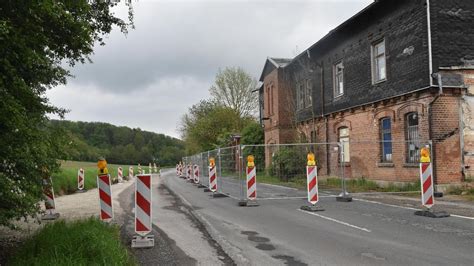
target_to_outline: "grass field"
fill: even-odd
[[[119,227],[115,225],[110,225],[102,222],[95,218],[88,219],[69,222],[62,220],[49,224],[39,231],[28,240],[24,244],[13,257],[8,265],[137,265],[134,259],[121,242]]]
[[[52,176],[54,190],[56,195],[61,195],[74,193],[77,189],[77,175],[80,168],[84,168],[85,182],[85,188],[87,189],[96,188],[96,180],[98,168],[96,162],[88,162],[66,161],[61,161],[61,171],[57,173]],[[117,169],[120,165],[123,168],[123,173],[124,177],[128,176],[129,165],[121,165],[108,164],[109,173],[113,179],[117,177]],[[142,170],[148,171],[148,166],[142,166]],[[134,166],[134,173],[137,174],[138,170],[137,166]]]

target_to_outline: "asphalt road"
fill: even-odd
[[[297,197],[305,197],[305,192],[274,186],[259,184],[258,195],[263,198],[259,200],[260,207],[239,207],[237,203],[240,192],[240,184],[234,180],[227,179],[222,181],[223,190],[233,197],[221,198],[211,198],[210,194],[183,179],[176,177],[174,169],[162,172],[162,183],[192,207],[193,214],[201,220],[212,237],[234,261],[238,265],[379,265],[474,265],[474,220],[460,217],[453,217],[438,219],[416,216],[412,210],[357,200],[349,203],[337,202],[333,196],[321,194],[320,204],[326,211],[313,213],[303,212],[299,208],[306,204],[305,200]],[[198,261],[203,265],[207,261]]]

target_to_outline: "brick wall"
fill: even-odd
[[[363,177],[374,180],[397,182],[412,182],[419,179],[419,167],[417,163],[413,164],[407,162],[406,123],[406,113],[417,112],[419,116],[419,125],[420,145],[427,144],[429,139],[429,130],[428,105],[434,98],[434,94],[426,92],[421,94],[414,94],[409,97],[400,97],[384,104],[374,105],[358,108],[349,112],[340,112],[327,118],[319,118],[315,120],[315,126],[311,120],[299,124],[300,129],[309,137],[312,131],[316,127],[317,137],[317,142],[324,142],[329,143],[338,142],[338,128],[347,127],[350,131],[350,162],[344,165],[345,176],[351,178],[358,178]],[[459,143],[459,133],[446,137],[457,120],[459,126],[458,107],[460,95],[447,92],[445,96],[440,96],[433,106],[433,118],[435,125],[433,129],[433,134],[438,137],[445,136],[444,140],[438,141],[435,145],[438,184],[451,183],[456,183],[462,180],[460,159],[461,155]],[[316,151],[320,176],[341,176],[341,165],[339,161],[339,153],[334,150],[334,145],[319,145]],[[382,162],[382,153],[380,127],[380,118],[391,117],[392,149],[392,163]]]

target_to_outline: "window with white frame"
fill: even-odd
[[[312,83],[311,79],[307,79],[306,81],[305,94],[305,107],[309,107],[312,106]]]
[[[343,63],[341,62],[335,65],[334,66],[334,97],[336,97],[340,96],[344,93],[344,89],[343,70]]]
[[[381,82],[382,81],[386,80],[386,53],[385,40],[382,40],[372,45],[372,69],[373,83]]]

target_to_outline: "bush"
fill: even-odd
[[[271,174],[279,177],[283,181],[288,181],[292,179],[301,178],[305,178],[306,154],[295,149],[290,147],[282,147],[277,151],[273,157],[271,169]]]

